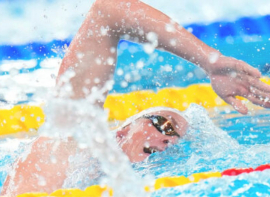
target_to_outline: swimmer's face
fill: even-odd
[[[188,124],[184,118],[178,114],[174,112],[168,111],[163,110],[158,112],[148,114],[139,118],[132,123],[121,129],[117,132],[117,139],[121,147],[126,154],[129,158],[131,162],[138,162],[142,161],[146,158],[152,153],[157,152],[164,151],[169,145],[174,144],[184,135],[187,129]]]

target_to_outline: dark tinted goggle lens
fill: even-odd
[[[151,120],[152,123],[155,128],[160,132],[165,135],[170,136],[175,136],[180,137],[180,136],[174,129],[172,125],[165,117],[157,115],[145,115],[142,117]]]

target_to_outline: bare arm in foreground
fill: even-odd
[[[210,78],[212,86],[218,95],[242,114],[246,114],[248,110],[243,103],[234,96],[241,96],[246,98],[255,104],[266,107],[270,107],[270,103],[265,101],[269,100],[270,87],[260,81],[261,74],[258,70],[241,61],[228,57],[223,56],[216,50],[205,44],[161,12],[137,0],[116,0],[112,1],[104,0],[97,0],[91,9],[78,33],[72,42],[60,68],[59,77],[69,68],[73,68],[76,74],[71,80],[74,93],[73,98],[83,98],[90,92],[94,86],[99,88],[103,87],[106,81],[112,78],[116,60],[116,51],[117,45],[121,37],[141,43],[149,43],[153,47],[163,49],[175,54],[199,66],[205,70]],[[100,106],[104,102],[100,100]],[[174,44],[171,44],[172,39]]]
[[[75,154],[76,150],[76,144],[73,140],[69,139],[63,140],[57,140],[41,137],[34,141],[29,150],[24,153],[21,158],[19,158],[13,166],[13,170],[9,174],[7,178],[4,183],[1,195],[5,195],[9,197],[16,196],[19,194],[31,192],[47,192],[49,193],[58,189],[62,187],[63,184],[66,177],[66,171],[69,165],[68,160],[69,156]]]

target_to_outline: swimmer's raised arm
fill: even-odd
[[[258,70],[241,61],[228,57],[222,56],[221,53],[205,44],[161,12],[137,0],[96,0],[88,14],[82,26],[72,42],[60,68],[59,75],[60,75],[69,68],[73,68],[76,74],[71,80],[74,93],[74,98],[80,98],[84,97],[86,93],[90,92],[94,86],[100,88],[104,86],[105,82],[111,78],[113,74],[117,57],[116,52],[117,45],[121,37],[142,43],[149,43],[151,47],[163,49],[175,54],[203,68],[209,76],[213,87],[217,94],[238,111],[243,114],[247,113],[247,109],[241,101],[236,99],[235,96],[242,96],[247,98],[254,103],[266,107],[270,107],[270,103],[266,102],[270,92],[270,87],[259,81],[261,75]]]

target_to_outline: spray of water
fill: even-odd
[[[133,165],[137,172],[143,176],[147,174],[152,174],[157,178],[167,176],[179,176],[183,175],[188,177],[190,175],[197,172],[220,171],[235,167],[255,167],[270,162],[270,157],[268,153],[270,149],[270,144],[262,144],[248,145],[240,144],[226,132],[216,127],[209,117],[205,109],[197,105],[193,104],[183,114],[188,121],[190,126],[186,136],[175,145],[160,153],[152,154],[146,161]],[[269,172],[256,172],[249,174],[245,174],[234,177],[223,177],[218,179],[214,178],[194,184],[189,184],[181,187],[162,189],[153,193],[152,196],[194,196],[223,195],[228,196],[237,195],[243,195],[260,193],[258,188],[262,188],[262,195],[265,196],[269,192],[267,188],[270,183]]]
[[[134,164],[133,167],[137,173],[132,169],[128,160],[117,145],[114,134],[108,130],[107,113],[94,105],[96,99],[102,99],[104,89],[98,90],[92,95],[82,100],[72,100],[67,98],[66,95],[70,87],[63,87],[65,94],[59,93],[60,97],[55,98],[55,92],[44,89],[33,89],[36,93],[32,100],[37,101],[45,100],[46,102],[44,109],[46,116],[46,123],[39,129],[39,135],[54,138],[58,138],[73,137],[78,143],[78,147],[84,149],[85,151],[69,158],[70,167],[67,172],[68,177],[63,186],[66,187],[78,187],[83,189],[91,184],[105,184],[114,188],[115,195],[124,197],[127,193],[131,196],[139,195],[143,196],[147,195],[143,192],[143,180],[138,175],[144,176],[152,175],[154,178],[166,176],[183,175],[188,176],[195,172],[220,171],[233,167],[255,167],[262,164],[270,162],[270,156],[266,153],[270,151],[270,144],[241,145],[224,131],[215,126],[209,117],[205,109],[195,104],[191,105],[183,114],[184,118],[189,122],[189,129],[185,137],[181,139],[178,144],[169,147],[166,151],[153,154],[143,162]],[[163,189],[154,193],[153,196],[167,195],[197,195],[204,191],[204,194],[211,194],[214,187],[214,193],[225,195],[255,191],[258,184],[262,187],[267,186],[270,181],[266,172],[262,173],[258,172],[247,175],[243,175],[236,177],[226,177],[218,180],[212,179],[197,183],[171,189]],[[16,84],[18,91],[14,93],[26,96],[30,89]],[[19,153],[15,151],[9,155],[12,155],[12,162]],[[15,87],[15,83],[9,80],[7,84],[11,87]],[[65,77],[69,78],[73,76],[72,73],[68,73]],[[10,169],[10,165],[5,167],[5,170]],[[107,88],[112,84],[108,81]],[[25,158],[29,152],[24,152]]]
[[[67,83],[61,89],[61,91],[51,89],[26,87],[18,84],[10,79],[8,79],[5,85],[13,89],[14,97],[4,98],[10,104],[18,102],[16,95],[21,95],[26,98],[30,90],[36,94],[31,98],[32,102],[43,101],[44,111],[46,115],[46,122],[39,130],[39,136],[45,136],[56,139],[71,137],[77,141],[78,148],[84,149],[84,152],[69,157],[69,168],[67,172],[68,177],[64,184],[64,187],[79,187],[83,189],[91,184],[105,184],[113,188],[115,196],[142,196],[146,196],[144,189],[143,181],[137,181],[141,179],[133,170],[128,159],[118,146],[114,134],[109,129],[106,112],[95,105],[96,100],[104,99],[102,95],[112,83],[108,81],[104,88],[96,91],[85,99],[77,100],[73,100],[68,98],[72,90],[71,86]],[[71,72],[67,72],[61,80],[67,81],[74,76]],[[29,152],[25,151],[22,155],[26,158]],[[57,93],[58,97],[54,97]],[[88,174],[83,173],[88,171]],[[91,178],[91,172],[93,176]],[[79,176],[83,174],[85,176]]]

